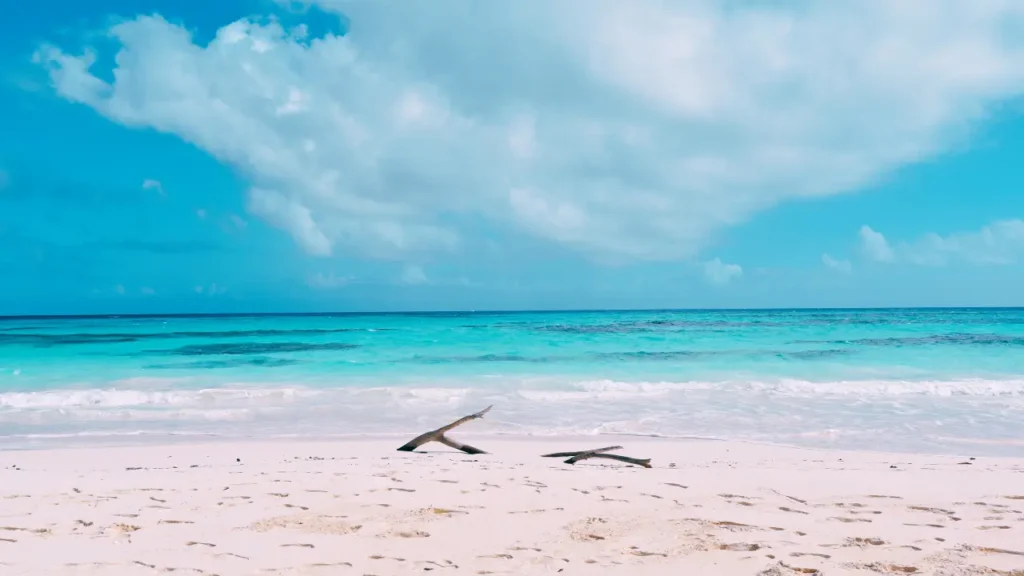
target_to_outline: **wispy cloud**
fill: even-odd
[[[710,282],[720,285],[725,285],[738,278],[743,275],[743,271],[742,267],[736,264],[728,264],[723,262],[718,258],[705,262],[702,267],[704,275]]]
[[[114,122],[178,135],[245,174],[253,186],[248,201],[249,212],[286,231],[310,254],[325,256],[342,250],[380,258],[455,248],[464,233],[446,216],[456,212],[506,225],[602,259],[631,260],[690,257],[700,253],[714,233],[784,201],[854,191],[903,166],[933,157],[958,144],[993,106],[1024,95],[1024,46],[1006,31],[1024,26],[1024,2],[957,0],[913,3],[913,11],[892,0],[760,3],[586,0],[493,2],[412,2],[397,14],[391,2],[310,1],[327,12],[343,14],[361,33],[310,40],[304,30],[288,31],[275,21],[241,20],[221,28],[210,42],[195,43],[189,26],[146,15],[120,22],[109,31],[120,47],[116,75],[99,67],[91,52],[73,53],[45,45],[35,54],[61,97],[91,107]],[[847,63],[839,80],[835,62]]]
[[[145,179],[142,184],[143,190],[152,190],[156,191],[158,195],[162,197],[166,197],[166,194],[160,181],[152,179]]]
[[[861,247],[864,253],[869,259],[881,262],[891,262],[894,258],[894,253],[885,236],[866,225],[863,225],[859,232]]]
[[[328,273],[318,272],[307,277],[307,285],[315,289],[333,289],[347,286],[353,282],[354,278],[350,276],[339,276],[332,272]]]
[[[852,271],[852,264],[847,260],[842,260],[836,259],[827,253],[823,253],[821,257],[822,263],[827,267],[838,272],[845,274],[850,274]]]
[[[208,286],[200,285],[196,285],[193,290],[197,294],[204,294],[208,296],[216,296],[224,294],[228,291],[226,287],[221,286],[216,283],[212,283]]]
[[[1016,263],[1024,257],[1024,220],[1013,219],[994,222],[977,230],[955,232],[944,236],[936,233],[930,233],[911,241],[901,241],[893,245],[881,234],[865,226],[861,231],[861,240],[865,253],[869,258],[881,262],[901,262],[925,266],[940,266],[957,261],[979,265],[1006,265]]]
[[[421,285],[429,283],[429,280],[422,267],[415,265],[406,265],[403,269],[400,278],[400,283],[411,285]]]
[[[309,253],[318,256],[327,256],[331,254],[333,249],[333,243],[324,233],[314,219],[311,210],[301,203],[278,192],[255,188],[249,191],[248,208],[250,212],[265,219],[272,224],[289,231],[299,244],[303,248]]]

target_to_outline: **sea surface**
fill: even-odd
[[[323,437],[415,434],[491,404],[495,407],[485,420],[470,424],[476,434],[580,435],[619,434],[733,439],[807,446],[992,455],[1024,455],[1024,309],[891,309],[883,310],[796,310],[379,314],[146,317],[0,318],[0,447],[15,448],[90,441],[118,442],[143,437]]]

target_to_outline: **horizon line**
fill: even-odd
[[[0,315],[0,321],[23,320],[98,319],[113,319],[198,318],[259,317],[375,316],[428,316],[451,315],[542,314],[573,313],[604,313],[627,312],[641,313],[664,312],[775,312],[798,311],[862,311],[965,310],[1024,310],[1024,306],[890,306],[886,307],[785,307],[721,308],[637,308],[605,309],[505,309],[443,310],[301,312],[252,312],[140,313],[72,314],[42,314]]]

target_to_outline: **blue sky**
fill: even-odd
[[[824,3],[590,1],[489,3],[456,0],[403,4],[357,0],[319,0],[309,3],[103,0],[89,3],[22,3],[0,20],[0,314],[570,308],[1024,305],[1024,172],[1018,168],[1024,149],[1024,7],[1012,2]]]

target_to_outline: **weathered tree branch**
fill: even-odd
[[[595,450],[568,452],[561,452],[542,455],[542,457],[567,458],[589,453],[603,453],[622,449],[622,446],[609,446],[611,447],[600,448]]]
[[[622,446],[611,446],[608,447],[585,451],[563,452],[542,455],[542,457],[568,457],[564,462],[568,464],[574,464],[579,461],[587,459],[596,458],[610,459],[647,468],[651,468],[650,459],[640,459],[606,453],[609,452],[622,449]]]
[[[438,442],[455,449],[459,450],[468,454],[486,454],[486,452],[475,447],[457,442],[445,436],[445,433],[461,425],[473,420],[481,418],[491,410],[492,406],[489,406],[481,411],[464,417],[438,429],[420,435],[404,445],[398,448],[398,451],[403,451],[410,452],[423,445],[430,442]]]
[[[612,454],[598,453],[590,452],[571,457],[564,462],[568,464],[574,464],[579,461],[586,459],[597,458],[609,459],[640,466],[647,468],[651,468],[650,459],[642,459],[634,458]]]

